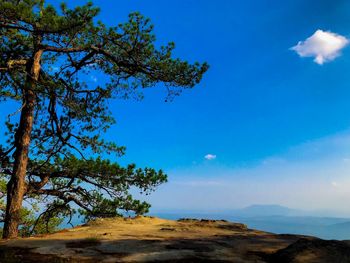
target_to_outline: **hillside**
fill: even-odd
[[[326,241],[310,237],[305,237],[294,235],[278,235],[256,230],[248,229],[246,225],[219,220],[203,220],[185,219],[177,221],[146,217],[140,217],[135,219],[127,218],[101,219],[82,226],[48,235],[0,242],[0,262],[4,263],[49,262],[165,262],[292,262],[350,262],[350,247],[345,242],[337,241]]]

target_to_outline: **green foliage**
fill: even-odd
[[[27,169],[25,199],[28,203],[39,204],[38,217],[23,209],[22,231],[24,235],[53,230],[61,220],[57,218],[70,217],[77,211],[88,218],[118,215],[120,210],[130,210],[138,214],[146,213],[151,205],[134,199],[130,193],[130,189],[138,189],[143,193],[148,194],[168,179],[163,172],[149,168],[139,169],[133,163],[124,167],[100,157],[110,153],[112,159],[124,155],[125,147],[103,140],[103,134],[115,121],[109,110],[109,101],[120,98],[142,98],[144,89],[154,87],[160,84],[166,89],[166,99],[170,100],[181,93],[183,89],[195,87],[209,67],[206,63],[189,63],[173,56],[174,42],[157,48],[153,27],[149,19],[136,12],[129,15],[129,20],[114,27],[109,27],[100,22],[94,22],[99,10],[90,3],[71,9],[63,3],[58,11],[51,5],[42,0],[1,0],[0,5],[0,102],[11,100],[23,105],[19,107],[19,113],[26,102],[27,82],[32,76],[35,55],[41,58],[35,62],[40,64],[39,76],[31,90],[35,95],[35,108],[29,153],[29,161]],[[5,197],[6,191],[6,184],[12,175],[15,152],[21,142],[18,136],[18,126],[17,119],[10,116],[6,122],[6,144],[0,147],[0,190]],[[92,83],[87,81],[95,72],[104,77],[102,82]],[[5,204],[2,197],[0,201],[0,210],[4,211]]]
[[[55,216],[56,217],[46,218],[38,218],[35,213],[37,211],[27,208],[22,208],[21,211],[21,216],[19,234],[22,237],[27,237],[33,235],[38,235],[43,234],[52,233],[58,230],[63,221],[63,218]],[[0,229],[0,235],[2,235],[2,229]]]
[[[23,208],[22,211],[22,218],[20,228],[20,236],[25,237],[27,236],[43,234],[52,233],[58,230],[60,225],[63,221],[63,218],[61,217],[56,216],[48,218],[40,217],[38,218],[33,211],[27,208]]]

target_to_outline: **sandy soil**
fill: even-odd
[[[269,255],[288,246],[298,240],[301,236],[289,235],[277,235],[260,231],[248,229],[245,225],[223,221],[203,220],[184,220],[176,221],[147,217],[139,217],[134,219],[128,218],[100,219],[86,225],[66,230],[50,235],[12,240],[0,241],[0,262],[7,263],[19,262],[23,263],[30,262],[143,262],[254,262],[266,262]]]

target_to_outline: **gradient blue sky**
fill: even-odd
[[[138,11],[151,18],[160,44],[173,41],[177,44],[175,55],[190,61],[207,61],[211,67],[200,85],[184,92],[171,103],[164,102],[165,90],[160,87],[147,91],[143,101],[112,101],[110,105],[118,123],[108,131],[106,138],[127,146],[127,153],[120,162],[134,162],[141,166],[161,168],[168,172],[170,182],[151,197],[155,209],[186,209],[209,210],[234,208],[256,203],[276,203],[297,208],[316,210],[334,210],[340,213],[347,213],[347,205],[350,195],[350,48],[345,48],[340,57],[321,66],[313,62],[312,58],[301,58],[289,48],[310,36],[318,29],[328,30],[350,38],[350,2],[345,0],[268,0],[241,1],[227,0],[181,0],[173,1],[155,0],[111,1],[95,0],[95,4],[101,7],[100,19],[108,25],[117,24],[126,20],[129,12]],[[203,158],[207,154],[215,154],[217,158],[210,161]],[[87,2],[80,0],[73,3],[78,4]],[[48,2],[57,3],[61,1],[52,0]]]
[[[182,1],[127,1],[123,3],[113,4],[109,1],[94,1],[101,9],[101,19],[110,24],[125,20],[128,13],[137,9],[152,19],[159,42],[173,41],[177,44],[176,55],[191,61],[206,61],[212,66],[200,85],[193,90],[185,92],[171,103],[164,103],[165,92],[160,88],[146,93],[146,98],[143,102],[121,101],[113,103],[112,108],[119,124],[109,132],[109,137],[117,140],[128,147],[127,158],[143,165],[151,165],[165,168],[188,167],[194,161],[201,162],[205,154],[212,153],[218,155],[217,162],[233,167],[252,163],[268,156],[283,152],[291,146],[338,132],[347,128],[350,122],[350,75],[347,71],[350,53],[344,49],[344,55],[333,62],[320,67],[308,59],[301,59],[293,52],[288,49],[320,28],[344,35],[350,34],[349,4],[344,1],[246,1]]]

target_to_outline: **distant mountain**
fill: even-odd
[[[280,234],[298,234],[315,236],[326,239],[350,240],[350,219],[348,218],[309,216],[312,213],[305,211],[293,209],[278,205],[254,205],[241,209],[235,210],[227,217],[229,220],[247,224],[249,227]]]
[[[350,240],[350,223],[348,218],[336,218],[318,217],[296,216],[261,216],[259,217],[231,217],[227,220],[247,224],[249,228],[256,228],[273,233],[284,234],[297,234],[315,236],[326,239]]]
[[[298,211],[279,205],[252,205],[242,209],[232,210],[231,215],[235,216],[250,217],[271,216],[288,216],[296,214]]]
[[[296,234],[316,236],[320,238],[329,239],[350,240],[350,218],[311,216],[312,212],[293,209],[278,205],[252,205],[245,208],[218,212],[200,212],[180,211],[164,213],[154,213],[154,215],[169,219],[190,218],[195,218],[200,219],[204,218],[211,219],[222,219],[247,224],[249,228],[258,229],[274,233],[283,234]]]

